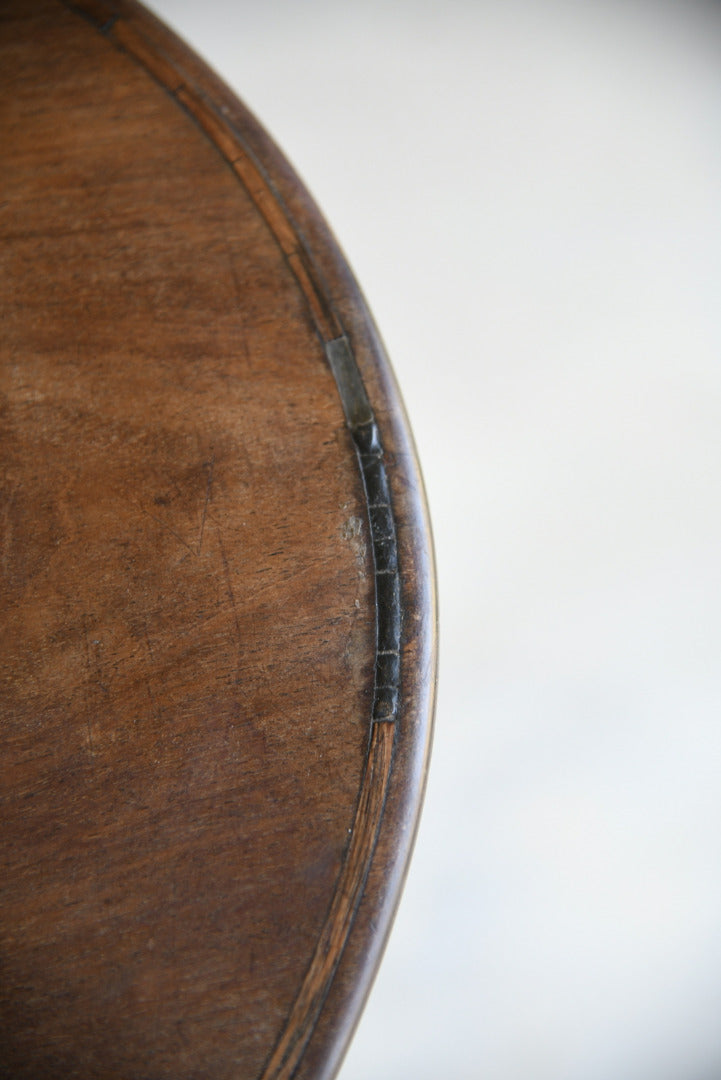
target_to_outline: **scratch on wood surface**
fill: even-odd
[[[87,616],[83,613],[82,620],[82,627],[84,643],[85,659],[85,664],[87,673],[87,677],[85,699],[85,713],[86,731],[89,751],[91,756],[95,756],[95,751],[92,730],[91,697],[89,691],[93,676],[89,638],[87,624]]]
[[[132,502],[140,512],[151,519],[161,528],[170,534],[192,554],[196,555],[197,553],[193,547],[178,533],[167,524],[141,504],[136,502]]]
[[[20,481],[17,481],[13,487],[5,503],[3,518],[3,542],[2,565],[4,573],[7,573],[11,553],[13,546],[13,518],[11,512],[16,499],[17,493],[20,487]]]
[[[367,550],[365,540],[363,534],[363,524],[361,519],[356,516],[350,516],[345,521],[341,527],[341,538],[349,542],[354,555],[359,575],[363,580],[366,576],[366,554]]]
[[[235,262],[237,256],[234,246],[228,242],[227,249],[228,259],[231,276],[233,280],[236,300],[236,314],[238,315],[241,325],[240,343],[246,363],[250,364],[250,354],[247,339],[244,319],[243,300],[245,293],[240,280]]]
[[[158,721],[162,719],[151,684],[150,677],[146,676],[145,682],[154,718]],[[151,644],[147,629],[147,624],[143,629],[143,634],[148,655],[150,659],[151,672],[155,670],[155,656],[153,648]]]
[[[198,544],[198,555],[201,554],[203,538],[205,527],[208,508],[212,495],[212,490],[215,461],[215,452],[213,451],[209,462],[204,463],[203,468],[206,472],[206,488]]]
[[[240,685],[240,677],[243,652],[243,646],[242,635],[235,593],[233,589],[231,571],[220,528],[216,521],[217,538],[226,581],[226,589],[233,615],[237,652],[235,680],[236,685]],[[240,702],[236,701],[237,708]]]

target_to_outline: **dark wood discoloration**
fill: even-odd
[[[253,119],[182,45],[134,2],[5,0],[0,9],[0,78],[7,80],[0,238],[5,281],[0,399],[2,423],[3,585],[0,937],[0,1076],[329,1077],[337,1066],[382,947],[407,859],[422,788],[434,675],[434,612],[422,494],[398,399],[365,308],[337,250],[307,196]]]

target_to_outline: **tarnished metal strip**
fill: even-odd
[[[399,699],[401,614],[400,583],[398,571],[397,540],[382,446],[375,418],[354,356],[347,338],[343,335],[325,344],[325,351],[336,382],[345,414],[355,445],[366,495],[375,574],[376,612],[376,654],[372,722],[392,722],[396,719]]]

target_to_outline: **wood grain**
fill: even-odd
[[[3,84],[2,261],[2,443],[3,579],[0,939],[0,1076],[304,1077],[333,1075],[367,992],[399,893],[423,788],[435,665],[430,549],[420,484],[402,410],[370,318],[328,230],[285,162],[246,111],[189,51],[135,3],[4,0],[0,8],[0,71]]]

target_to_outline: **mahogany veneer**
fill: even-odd
[[[435,667],[430,547],[417,468],[396,390],[366,308],[327,228],[285,161],[246,110],[188,50],[140,6],[124,1],[1,0],[0,5],[1,156],[0,241],[2,568],[0,667],[0,1076],[18,1078],[306,1078],[333,1075],[365,997],[394,911],[413,836],[425,770]]]

